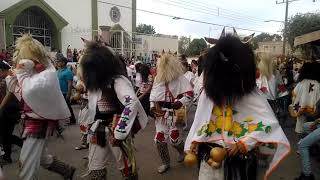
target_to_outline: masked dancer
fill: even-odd
[[[88,134],[89,146],[89,162],[88,166],[90,179],[95,180],[105,180],[107,176],[106,173],[106,166],[112,155],[116,158],[118,168],[122,173],[125,179],[137,179],[137,171],[133,149],[134,151],[132,136],[140,129],[145,127],[148,119],[139,100],[136,95],[130,80],[125,76],[126,69],[124,64],[111,48],[97,41],[86,42],[86,48],[80,60],[80,73],[83,80],[84,84],[88,91],[88,120],[89,130]]]
[[[203,74],[204,78],[204,89],[200,96],[194,121],[186,141],[185,150],[188,153],[185,158],[185,163],[190,164],[194,163],[198,160],[200,168],[199,175],[199,180],[241,180],[248,179],[253,180],[257,179],[257,170],[256,153],[267,150],[274,155],[266,174],[265,179],[279,163],[290,151],[290,145],[279,124],[268,102],[264,97],[260,95],[256,87],[254,54],[249,45],[242,42],[236,37],[229,35],[221,37],[215,46],[209,50],[205,62],[204,70]]]
[[[8,91],[15,94],[22,104],[23,110],[22,112],[23,126],[24,127],[22,137],[24,140],[20,156],[20,179],[25,180],[31,180],[38,179],[38,174],[40,165],[49,170],[57,173],[63,176],[65,180],[71,180],[75,171],[75,168],[60,161],[52,155],[48,154],[47,145],[47,139],[55,133],[60,124],[63,124],[70,115],[68,108],[63,96],[60,91],[59,84],[55,68],[50,62],[48,54],[43,45],[38,41],[34,39],[29,35],[26,34],[16,40],[16,48],[14,60],[17,63],[15,71],[14,69],[15,76],[7,77]]]
[[[182,130],[185,123],[186,114],[185,107],[192,101],[193,95],[193,91],[190,82],[184,77],[184,68],[182,64],[176,56],[166,53],[161,55],[161,57],[157,63],[157,74],[151,91],[150,102],[151,111],[156,117],[155,123],[156,129],[155,141],[160,158],[161,158],[162,164],[158,169],[158,173],[165,173],[170,167],[170,158],[167,143],[169,143],[179,152],[179,162],[183,162],[184,153],[183,149],[184,143],[182,136]]]

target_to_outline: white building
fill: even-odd
[[[91,39],[99,33],[105,38],[108,38],[108,30],[120,30],[128,32],[135,31],[136,23],[136,0],[52,0],[0,0],[0,48],[5,48],[14,44],[14,40],[22,33],[27,32],[32,34],[37,39],[49,48],[61,49],[63,53],[70,44],[70,48],[83,48],[83,44],[81,41],[80,37]]]
[[[166,52],[171,51],[172,53],[177,52],[178,52],[178,36],[174,36],[158,34],[154,34],[156,35],[136,35],[135,38],[135,49],[136,55],[138,58],[143,60],[144,62],[151,63],[152,59],[153,59],[154,55],[160,54],[163,50]]]
[[[258,49],[256,51],[257,53],[261,52],[266,53],[272,54],[270,55],[277,56],[282,55],[283,45],[283,41],[268,41],[264,42],[259,42],[258,45]],[[291,50],[289,44],[287,44],[286,47],[286,53],[290,52]]]

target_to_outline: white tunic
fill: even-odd
[[[133,89],[131,82],[126,78],[126,77],[122,76],[115,79],[114,84],[114,89],[119,100],[124,106],[124,109],[121,115],[121,117],[114,131],[114,137],[117,139],[122,140],[126,138],[130,132],[136,118],[137,117],[141,127],[143,129],[147,126],[148,118],[142,106]],[[102,95],[102,91],[100,90],[96,92],[88,92],[88,101],[89,99],[88,108],[88,123],[90,124],[94,122],[96,113],[97,101],[101,99]],[[96,121],[94,125],[92,125],[91,130],[95,133],[95,127],[99,127],[98,126],[99,121]]]
[[[227,148],[232,144],[238,141],[243,142],[247,147],[252,147],[257,143],[277,144],[273,149],[267,148],[264,146],[260,148],[273,154],[273,159],[266,173],[265,179],[277,165],[290,151],[290,144],[279,124],[271,108],[266,99],[265,99],[259,94],[257,90],[243,97],[240,101],[233,105],[231,115],[226,115],[223,110],[219,115],[212,114],[214,104],[206,95],[205,91],[203,91],[199,99],[198,107],[196,112],[194,121],[185,143],[185,151],[189,151],[190,147],[193,142],[204,142],[217,143]],[[227,120],[228,116],[232,119]]]

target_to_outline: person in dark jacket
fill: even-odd
[[[0,112],[0,135],[2,138],[3,150],[5,154],[3,156],[3,160],[7,163],[12,163],[11,154],[12,150],[11,149],[12,144],[16,144],[17,146],[22,147],[23,142],[20,138],[20,137],[13,135],[14,128],[17,123],[20,119],[20,107],[19,102],[15,96],[13,94],[6,91],[6,84],[4,79],[10,74],[10,66],[4,62],[0,62],[0,78],[2,82],[1,85],[3,87],[1,92],[1,97],[4,97],[1,99]]]

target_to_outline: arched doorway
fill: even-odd
[[[57,49],[61,49],[61,30],[69,23],[61,16],[48,4],[43,0],[20,0],[20,1],[4,10],[0,12],[0,16],[4,17],[5,25],[5,44],[8,48],[14,45],[14,41],[20,34],[26,32],[30,33],[41,42],[48,47]]]
[[[24,33],[28,33],[30,34],[36,39],[49,49],[51,49],[52,45],[52,39],[53,31],[55,27],[50,18],[46,16],[45,12],[44,12],[39,8],[35,7],[31,7],[31,8],[26,9],[19,14],[16,18],[12,26],[13,30],[12,28],[13,33],[12,33],[14,41]]]

